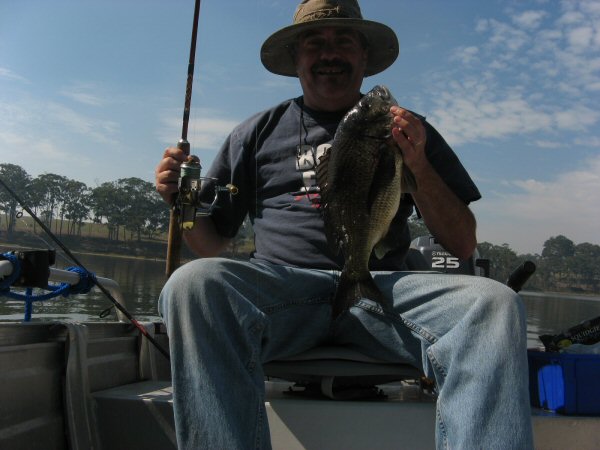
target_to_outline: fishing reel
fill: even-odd
[[[180,168],[180,176],[178,182],[178,186],[179,192],[176,200],[175,207],[179,209],[181,226],[184,230],[191,230],[194,225],[194,221],[197,216],[210,216],[214,208],[217,204],[222,193],[228,193],[235,196],[238,192],[238,188],[232,184],[228,184],[225,186],[216,185],[217,179],[210,177],[201,177],[201,170],[202,168],[198,157],[194,155],[190,155]],[[209,204],[201,202],[199,197],[202,181],[209,180],[215,182],[213,201]]]

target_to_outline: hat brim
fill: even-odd
[[[386,25],[377,22],[361,19],[339,18],[325,18],[304,23],[296,24],[285,27],[274,33],[264,42],[261,48],[261,61],[267,70],[273,73],[286,76],[297,77],[297,73],[292,50],[300,34],[313,29],[324,27],[334,27],[355,29],[364,35],[369,43],[368,58],[365,76],[373,75],[381,72],[391,65],[399,55],[399,46],[397,37],[394,31]]]

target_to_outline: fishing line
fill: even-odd
[[[24,215],[23,210],[16,212],[15,216],[24,227],[27,234],[40,241],[43,243],[44,247],[50,248],[51,244],[42,236],[36,234],[33,226],[25,219]],[[58,252],[56,256],[60,258],[64,261],[68,263],[69,259],[62,253]]]
[[[19,223],[25,228],[25,232],[33,237],[38,240],[42,241],[45,247],[49,247],[50,245],[43,237],[35,233],[33,226],[25,219],[23,210],[15,212],[15,218],[19,221],[14,224]]]
[[[0,184],[19,204],[33,219],[43,230],[61,249],[73,262],[85,272],[90,273],[84,266],[62,242],[41,220],[13,190],[7,185],[0,176]],[[168,359],[170,359],[169,354],[148,332],[132,315],[129,311],[114,298],[110,293],[95,277],[91,277],[93,282],[106,297],[140,332],[159,352]]]

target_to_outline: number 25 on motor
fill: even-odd
[[[442,256],[434,256],[432,259],[432,268],[441,269],[446,268],[450,269],[454,269],[459,268],[460,262],[458,258],[450,256],[446,257]]]

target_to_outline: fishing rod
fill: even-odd
[[[179,267],[183,230],[192,230],[196,216],[210,216],[219,199],[220,193],[228,193],[235,196],[238,192],[238,188],[232,184],[219,187],[217,178],[201,177],[202,168],[198,157],[190,154],[190,144],[187,139],[191,103],[195,57],[196,42],[200,7],[200,0],[195,0],[195,6],[186,87],[181,138],[176,146],[187,155],[187,160],[181,164],[178,182],[178,190],[171,199],[171,205],[167,247],[166,275],[168,277]],[[200,200],[200,189],[202,180],[209,180],[214,183],[214,197],[210,205],[203,204]]]
[[[187,139],[192,93],[198,24],[200,8],[200,0],[195,0],[195,5],[190,50],[185,95],[181,138],[176,147],[183,150],[185,154],[189,156],[190,152],[190,144]],[[166,276],[168,277],[179,267],[183,229],[182,224],[182,209],[179,200],[179,190],[174,194],[171,203],[167,248]],[[201,167],[198,158],[192,161],[195,169],[193,170],[198,172],[198,178]],[[179,189],[181,187],[181,177],[180,177]]]
[[[16,193],[0,178],[0,184],[19,204],[34,220],[44,231],[62,250],[77,266],[87,273],[91,273],[85,267],[62,242],[39,218]],[[170,359],[169,353],[160,345],[123,305],[117,301],[107,289],[94,277],[90,277],[92,281],[108,299],[140,332],[156,349],[168,359]]]

